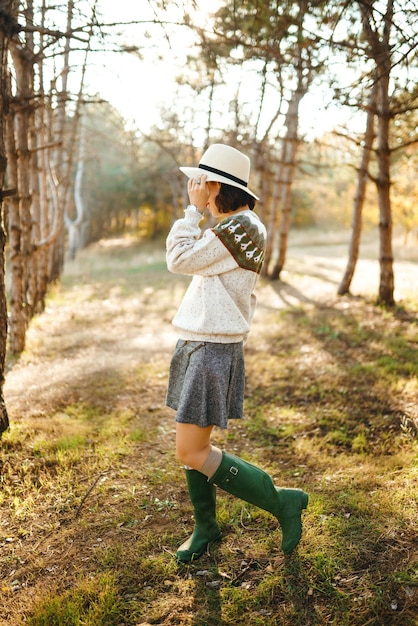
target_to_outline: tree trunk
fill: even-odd
[[[0,183],[1,187],[0,202],[0,436],[9,428],[9,421],[3,393],[3,389],[5,377],[5,365],[8,327],[7,320],[6,290],[5,283],[5,233],[3,223],[3,196],[7,194],[4,190],[4,183],[7,163],[4,139],[5,131],[4,125],[9,101],[8,82],[8,64],[7,60],[9,41],[10,37],[19,30],[16,20],[17,8],[13,0],[2,1],[2,9],[0,15]]]
[[[379,204],[380,259],[380,269],[379,302],[389,306],[394,305],[394,283],[392,237],[392,219],[390,189],[390,159],[389,136],[389,99],[388,95],[389,83],[389,74],[379,80],[378,117],[378,175],[377,184]]]
[[[373,30],[372,24],[375,24],[373,13],[373,5],[359,3],[363,19],[363,29],[365,37],[370,46],[370,55],[376,64],[377,98],[377,147],[378,175],[376,180],[379,208],[380,260],[380,280],[378,301],[390,307],[394,304],[394,284],[392,238],[392,219],[390,189],[390,162],[389,129],[391,116],[389,90],[391,58],[390,33],[393,15],[393,6],[394,0],[388,0],[383,21],[383,33],[380,40],[377,30]]]
[[[286,136],[284,140],[280,170],[281,177],[279,182],[280,190],[281,220],[278,241],[278,258],[270,275],[271,280],[278,280],[286,259],[288,236],[290,228],[291,206],[291,192],[294,176],[297,150],[299,143],[298,133],[299,119],[299,109],[300,103],[307,90],[307,85],[304,86],[304,81],[302,67],[298,69],[298,85],[289,104],[289,108],[286,117]]]
[[[304,58],[305,46],[303,24],[308,8],[306,0],[302,0],[299,4],[297,46],[295,52],[296,87],[289,102],[288,110],[286,116],[286,134],[283,145],[282,160],[280,167],[280,188],[281,220],[278,241],[278,258],[270,275],[271,280],[278,280],[285,263],[287,251],[288,236],[290,228],[291,214],[291,194],[296,162],[296,156],[299,143],[298,131],[299,127],[299,109],[301,101],[307,92],[311,81],[312,69],[309,58]]]
[[[21,235],[20,206],[18,193],[7,199],[8,219],[8,231],[10,266],[10,325],[9,336],[10,350],[14,352],[19,350],[19,346],[24,345],[24,338],[26,325],[22,311],[22,303],[24,299],[24,291],[21,246]],[[7,154],[7,176],[9,185],[18,190],[18,170],[14,128],[14,117],[9,108],[5,116],[5,122],[6,128],[3,134],[5,138]]]
[[[365,196],[368,177],[368,170],[374,135],[374,123],[376,111],[376,105],[377,83],[374,81],[367,108],[367,115],[366,128],[364,138],[364,146],[358,175],[356,192],[354,198],[351,239],[350,241],[348,263],[337,293],[340,295],[348,294],[358,258],[362,224],[362,212]]]
[[[74,0],[67,0],[67,22],[66,27],[67,35],[63,56],[63,66],[60,74],[61,84],[61,91],[57,93],[56,124],[54,135],[57,139],[52,168],[56,195],[55,208],[58,212],[57,221],[59,228],[51,253],[51,273],[49,278],[53,281],[59,279],[64,265],[65,238],[64,233],[64,216],[68,205],[72,160],[71,147],[67,145],[68,151],[64,150],[67,124],[68,78],[70,70],[70,59],[71,43],[70,35],[72,28],[72,24],[74,8]]]
[[[31,159],[29,147],[29,132],[33,109],[33,78],[32,51],[12,41],[10,47],[16,78],[16,95],[14,100],[13,109],[14,114],[10,122],[14,129],[16,146],[17,162],[17,183],[19,206],[20,234],[20,246],[13,252],[21,256],[21,287],[20,294],[16,294],[16,298],[11,313],[10,324],[11,328],[10,347],[13,353],[21,353],[25,346],[25,337],[27,324],[33,310],[33,303],[28,300],[29,280],[31,280],[32,228],[30,178],[30,171]]]
[[[85,150],[85,123],[81,116],[80,123],[79,152],[76,167],[76,171],[74,189],[74,199],[75,215],[74,219],[69,218],[68,211],[65,216],[65,222],[68,232],[68,246],[69,258],[75,260],[76,253],[80,246],[80,231],[85,212],[84,204],[82,196],[82,183],[84,170]]]
[[[275,236],[277,232],[278,225],[279,203],[279,198],[278,196],[280,188],[280,165],[275,163],[274,174],[266,166],[262,171],[261,197],[264,205],[268,202],[269,208],[268,214],[264,211],[263,221],[266,223],[267,233],[267,238],[264,262],[262,272],[262,276],[268,276],[268,269],[270,265],[276,242]]]

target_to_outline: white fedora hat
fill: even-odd
[[[203,174],[207,175],[207,181],[214,181],[227,184],[245,191],[257,200],[259,199],[253,192],[248,189],[248,185],[250,170],[250,159],[240,151],[230,146],[221,144],[212,144],[204,153],[197,168],[184,166],[179,168],[188,178],[195,178]]]

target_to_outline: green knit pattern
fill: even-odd
[[[238,215],[234,217],[226,218],[219,223],[213,230],[216,235],[229,251],[241,268],[260,274],[263,265],[265,246],[265,237],[259,231],[257,227],[248,216],[242,215]]]

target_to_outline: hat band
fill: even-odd
[[[234,176],[234,175],[228,173],[218,169],[200,163],[198,167],[200,168],[198,169],[203,169],[208,171],[222,176],[242,185],[246,187],[249,185],[246,181]]]

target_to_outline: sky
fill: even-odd
[[[145,25],[125,26],[127,45],[150,46],[149,50],[142,49],[143,60],[131,54],[121,54],[109,52],[100,56],[94,55],[94,71],[89,73],[88,80],[91,90],[99,93],[119,110],[128,123],[148,129],[160,120],[159,112],[160,106],[169,106],[175,96],[176,78],[187,53],[193,45],[193,35],[186,29],[175,32],[170,36],[171,51],[161,28]],[[100,11],[108,22],[118,21],[128,22],[132,20],[141,21],[153,20],[154,16],[146,0],[101,0]],[[175,20],[179,14],[173,6],[171,11],[167,10],[165,18]],[[200,2],[206,9],[202,9],[203,20],[207,7],[207,2]],[[148,38],[143,34],[147,31],[152,36]],[[215,7],[215,0],[211,0],[210,6]]]
[[[170,41],[170,49],[161,29],[144,24],[125,27],[125,40],[128,45],[149,46],[149,49],[143,48],[143,58],[129,54],[122,55],[114,52],[95,54],[87,79],[91,93],[98,93],[118,110],[124,118],[128,127],[139,128],[144,132],[148,132],[152,126],[159,123],[161,105],[170,108],[175,101],[176,87],[176,77],[184,66],[186,54],[193,47],[193,34],[187,29],[173,31]],[[330,95],[318,89],[306,95],[301,104],[300,117],[303,133],[310,138],[320,135],[346,120],[347,113],[334,108],[328,109]],[[146,0],[100,0],[100,11],[106,22],[146,21],[155,18]],[[202,25],[207,21],[208,2],[200,0],[201,13],[194,18]],[[165,18],[175,20],[179,15],[173,2],[169,2]],[[250,93],[257,93],[258,85],[253,87],[249,76],[246,86]],[[210,10],[214,9],[216,0],[210,0]],[[146,38],[146,30],[150,36]]]

